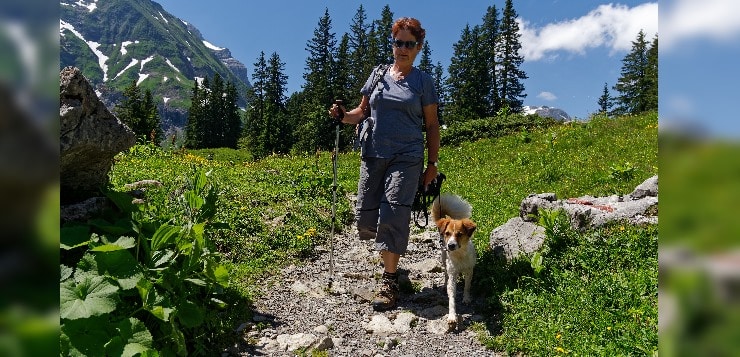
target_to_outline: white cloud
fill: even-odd
[[[554,94],[550,92],[545,91],[538,94],[537,97],[538,98],[548,101],[553,101],[557,99],[557,96]]]
[[[552,52],[563,51],[579,54],[583,54],[588,48],[607,47],[613,52],[624,51],[629,51],[640,29],[645,32],[648,42],[658,31],[658,2],[640,4],[632,8],[618,4],[603,4],[580,18],[549,24],[541,28],[532,28],[527,21],[520,21],[522,52],[525,60],[534,61],[551,58],[556,55]]]
[[[706,38],[720,40],[737,40],[740,36],[740,2],[736,0],[670,0],[661,2],[660,21],[661,35],[659,40],[661,51],[674,48],[678,42],[694,39]]]

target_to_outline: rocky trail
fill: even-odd
[[[401,294],[397,308],[383,312],[374,311],[370,303],[382,268],[380,256],[373,248],[373,242],[359,240],[352,225],[334,237],[334,278],[329,289],[329,272],[330,250],[328,245],[317,247],[315,256],[303,265],[284,268],[263,285],[260,297],[254,303],[254,320],[239,326],[244,342],[223,355],[256,356],[291,356],[320,349],[330,356],[491,356],[496,355],[478,342],[476,334],[470,327],[472,323],[484,320],[482,298],[473,295],[473,302],[468,305],[462,304],[462,283],[458,283],[457,308],[460,320],[456,329],[449,332],[446,319],[448,301],[444,285],[444,272],[436,229],[431,225],[425,230],[413,228],[407,254],[401,258],[399,267],[401,287]]]

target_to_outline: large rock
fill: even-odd
[[[113,157],[118,153],[129,148],[135,144],[135,135],[130,129],[113,115],[98,98],[92,87],[78,68],[66,67],[60,73],[60,142],[61,148],[60,171],[61,190],[60,195],[62,203],[75,203],[101,194],[99,189],[107,183]]]
[[[584,230],[598,227],[613,221],[627,221],[633,224],[657,224],[658,186],[658,177],[654,176],[646,180],[635,188],[633,192],[627,195],[621,196],[596,197],[588,196],[558,200],[554,193],[531,194],[521,202],[519,217],[512,218],[505,224],[494,229],[489,236],[489,245],[495,253],[510,259],[522,254],[528,255],[538,250],[544,241],[544,228],[537,225],[541,210],[557,210],[562,209],[570,219],[571,226],[575,229]]]

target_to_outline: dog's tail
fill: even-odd
[[[454,219],[472,218],[472,206],[466,201],[457,195],[444,193],[437,197],[433,202],[431,210],[433,221],[436,221],[447,216]]]

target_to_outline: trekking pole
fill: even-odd
[[[340,129],[341,121],[344,117],[344,113],[341,108],[343,104],[343,100],[335,100],[334,104],[339,105],[339,114],[334,118],[340,122],[335,124],[335,129],[336,133],[334,150],[332,154],[333,177],[332,190],[332,208],[331,225],[330,248],[329,277],[328,287],[331,288],[334,274],[334,255],[333,238],[335,233],[336,219],[337,184],[337,158],[339,146]]]

